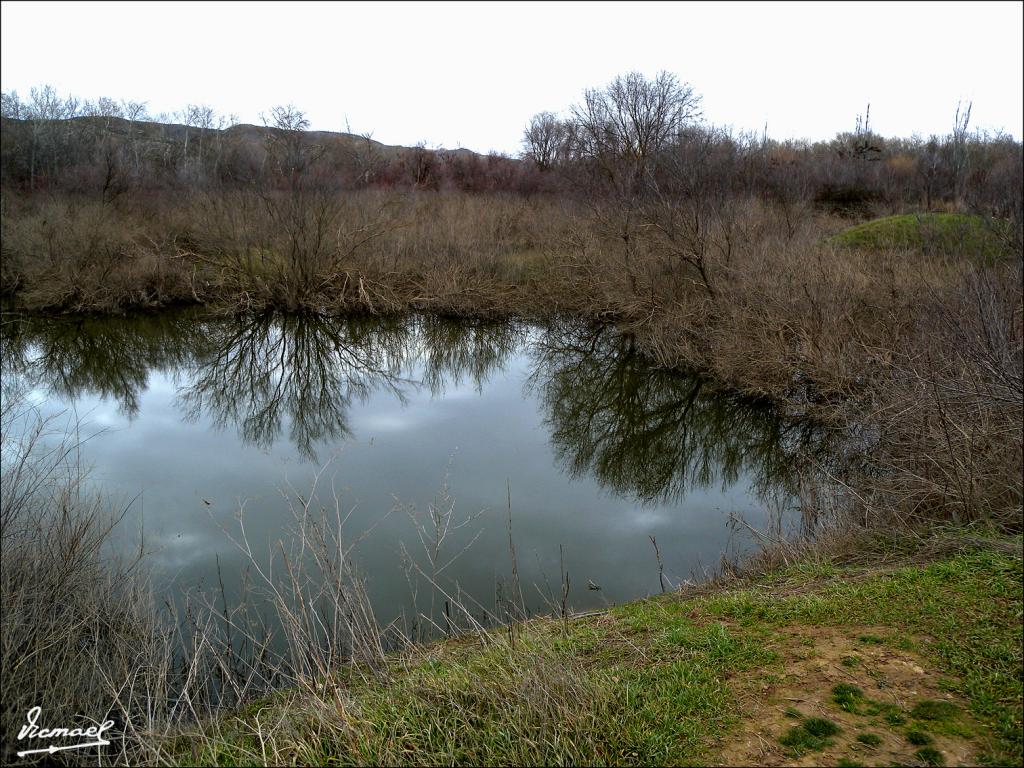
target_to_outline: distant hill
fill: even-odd
[[[121,117],[91,116],[79,116],[64,120],[42,121],[57,127],[63,125],[104,131],[127,138],[130,134],[154,141],[184,141],[186,134],[190,136],[220,136],[254,142],[265,143],[270,134],[280,129],[252,124],[240,123],[223,129],[213,128],[204,129],[179,123],[165,123],[154,121],[130,121]],[[302,131],[304,136],[327,147],[371,149],[387,159],[392,159],[404,153],[413,151],[467,157],[485,158],[489,156],[464,148],[430,148],[423,146],[388,145],[365,136],[344,132],[322,131]],[[2,118],[4,127],[30,126],[30,121],[11,118]]]
[[[464,148],[450,149],[388,145],[366,136],[330,131],[286,131],[271,127],[240,123],[223,129],[150,121],[134,121],[112,116],[79,116],[71,118],[39,121],[4,117],[0,139],[3,185],[30,190],[59,187],[101,193],[107,197],[131,186],[159,186],[201,183],[212,180],[249,184],[258,178],[267,179],[269,151],[300,152],[303,169],[320,179],[333,178],[341,185],[423,188],[456,188],[470,191],[527,189],[532,168],[519,159],[498,155],[483,155]],[[291,137],[283,144],[276,140]]]

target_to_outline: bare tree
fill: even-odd
[[[407,175],[415,188],[427,188],[436,183],[436,177],[437,155],[432,149],[428,148],[427,143],[422,140],[404,153],[403,162]]]
[[[541,112],[532,117],[524,132],[522,143],[524,148],[523,156],[532,161],[543,171],[549,170],[563,157],[569,132],[567,125],[552,112]]]
[[[306,171],[311,162],[319,156],[321,148],[309,141],[305,133],[311,125],[304,112],[292,104],[275,106],[270,110],[269,115],[261,115],[264,124],[272,129],[267,140],[267,151],[276,171],[294,182]]]
[[[571,141],[575,172],[592,213],[595,229],[617,245],[621,270],[632,293],[647,296],[654,304],[656,276],[644,267],[644,254],[657,253],[659,259],[673,267],[697,268],[701,284],[713,295],[708,273],[704,217],[680,206],[680,197],[672,189],[661,189],[659,181],[677,180],[680,194],[690,192],[685,183],[688,172],[678,162],[685,154],[700,156],[710,148],[711,133],[687,144],[683,152],[683,134],[700,118],[700,97],[688,83],[681,83],[675,75],[663,71],[651,80],[636,71],[616,78],[604,88],[587,90],[581,103],[571,107]],[[696,221],[701,230],[695,234],[684,223]],[[603,195],[591,194],[596,190],[604,191]]]
[[[100,97],[95,101],[87,100],[82,104],[81,115],[91,118],[83,128],[82,133],[87,136],[98,175],[102,204],[110,202],[125,190],[124,166],[120,138],[116,137],[112,129],[116,121],[124,119],[124,108],[122,103],[108,97]]]
[[[953,187],[954,201],[959,202],[962,195],[968,166],[968,151],[967,142],[969,125],[973,103],[969,101],[965,107],[962,103],[958,102],[954,120],[954,126],[950,138],[951,164]]]
[[[0,94],[0,116],[9,119],[23,119],[25,106],[21,101],[15,89],[11,91]]]
[[[573,121],[576,127],[575,148],[582,158],[595,162],[611,183],[635,192],[652,180],[653,165],[659,152],[669,145],[686,125],[699,119],[701,98],[688,83],[681,83],[674,74],[663,71],[650,81],[637,71],[618,77],[604,88],[586,90],[583,102],[572,107]]]
[[[270,166],[271,186],[263,188],[260,192],[266,214],[285,236],[277,255],[284,261],[278,275],[277,289],[287,303],[299,306],[308,292],[316,290],[316,282],[329,280],[336,266],[337,248],[329,235],[337,231],[336,224],[339,209],[335,195],[315,166],[323,153],[323,147],[312,141],[307,132],[310,124],[304,112],[293,104],[274,106],[267,115],[260,115],[269,129],[266,141],[267,158]],[[280,194],[280,186],[287,188],[287,194]]]
[[[134,172],[137,179],[140,173],[140,157],[138,136],[135,128],[137,122],[148,120],[147,102],[142,102],[130,100],[122,100],[122,107],[123,114],[128,123],[128,139],[134,163]]]
[[[665,265],[665,279],[677,292],[685,283],[696,283],[714,300],[716,293],[711,272],[712,261],[730,261],[737,232],[737,206],[728,180],[735,176],[735,143],[726,131],[696,126],[682,131],[671,145],[664,149],[659,159],[656,198],[644,206],[643,215],[651,254]]]
[[[369,186],[386,164],[379,148],[381,144],[373,140],[373,131],[366,131],[355,135],[346,117],[345,130],[353,138],[353,144],[347,153],[349,162],[354,171],[358,184]]]
[[[109,97],[101,97],[94,101],[86,100],[82,105],[80,113],[84,116],[92,117],[105,118],[105,124],[108,128],[113,119],[118,118],[122,118],[124,115],[123,107],[121,103]]]
[[[30,162],[30,187],[34,190],[41,161],[48,156],[50,173],[53,178],[57,176],[62,137],[67,140],[66,126],[61,126],[60,121],[68,120],[78,114],[79,102],[72,95],[63,100],[52,86],[45,85],[39,88],[33,87],[30,91],[30,99],[24,111],[25,117],[31,121]]]
[[[939,139],[933,135],[919,149],[916,170],[923,186],[926,200],[926,210],[930,211],[942,172],[942,162],[941,145]]]
[[[207,132],[215,127],[217,119],[216,111],[208,105],[189,103],[182,111],[175,113],[175,117],[185,126],[182,148],[182,157],[183,167],[186,173],[188,172],[189,157],[189,140],[193,129],[197,130],[199,144],[196,160],[196,170],[201,177],[203,162],[203,143]]]
[[[197,157],[197,168],[201,178],[203,170],[204,142],[207,132],[216,127],[217,116],[215,110],[207,104],[189,104],[186,108],[186,126],[196,127],[199,132],[199,143]]]

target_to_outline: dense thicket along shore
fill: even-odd
[[[696,94],[668,75],[650,81],[633,75],[589,94],[565,122],[543,113],[531,121],[522,160],[389,147],[345,135],[313,133],[295,108],[278,108],[267,128],[147,123],[136,113],[80,115],[52,92],[27,104],[3,95],[2,292],[14,316],[117,314],[184,306],[259,323],[267,314],[400,316],[410,311],[474,318],[572,319],[585,329],[614,324],[655,368],[694,371],[717,388],[830,430],[851,455],[842,476],[798,484],[813,539],[766,538],[764,551],[712,587],[636,602],[597,615],[526,622],[511,612],[501,632],[462,622],[466,637],[426,647],[404,646],[375,623],[356,564],[345,558],[330,518],[298,515],[300,541],[321,579],[296,570],[288,594],[271,595],[292,654],[276,667],[243,668],[211,638],[231,634],[258,658],[260,633],[221,603],[171,621],[147,590],[145,562],[113,562],[105,548],[117,515],[82,489],[71,437],[61,452],[44,447],[44,428],[19,434],[31,403],[4,392],[3,640],[5,757],[29,701],[65,714],[86,701],[112,701],[123,761],[175,762],[596,763],[763,762],[767,760],[1020,762],[1021,720],[1022,322],[1021,143],[969,132],[969,109],[950,135],[927,141],[882,139],[864,123],[831,142],[810,144],[731,136],[695,121]],[[634,94],[662,120],[625,125],[607,119]],[[310,591],[333,607],[338,624],[329,629],[308,612]],[[236,697],[232,713],[214,711],[209,688],[187,688],[197,679]],[[19,351],[16,335],[4,334],[5,367]],[[793,465],[822,471],[810,454],[791,457]],[[65,655],[55,667],[40,649],[58,647]]]

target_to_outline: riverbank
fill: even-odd
[[[364,191],[346,196],[249,192],[211,191],[195,198],[142,197],[111,205],[75,198],[5,198],[3,287],[26,310],[111,312],[192,303],[223,312],[273,311],[382,314],[415,311],[490,318],[567,316],[614,323],[634,336],[643,351],[664,367],[695,371],[739,395],[770,400],[784,410],[872,443],[871,471],[855,482],[858,520],[870,525],[917,520],[992,520],[1020,529],[1022,450],[1021,446],[1022,264],[1013,229],[980,217],[945,217],[937,230],[930,217],[883,219],[851,246],[834,238],[852,222],[804,203],[785,206],[752,198],[728,199],[689,222],[678,210],[653,204],[640,215],[611,201],[584,202],[568,196]]]
[[[958,241],[930,248],[893,244],[847,247],[827,239],[846,224],[807,208],[785,214],[753,200],[722,209],[686,246],[701,246],[704,260],[693,264],[682,247],[612,208],[568,209],[554,199],[412,195],[397,202],[374,192],[329,213],[345,222],[322,250],[304,250],[315,216],[295,229],[266,230],[266,205],[291,205],[234,194],[164,210],[55,202],[4,213],[4,286],[28,311],[109,312],[191,303],[220,312],[399,313],[414,309],[476,317],[567,315],[619,325],[662,367],[697,370],[734,393],[770,400],[786,414],[817,420],[857,453],[857,469],[841,477],[842,498],[827,497],[814,482],[801,482],[801,504],[818,538],[795,556],[784,542],[771,542],[749,572],[769,575],[632,604],[563,625],[557,619],[512,626],[510,637],[444,643],[388,657],[380,676],[363,676],[341,655],[329,659],[344,679],[314,676],[289,681],[289,690],[228,717],[197,706],[200,729],[163,686],[174,677],[163,667],[147,691],[117,702],[132,731],[125,761],[251,763],[536,763],[937,762],[1020,762],[1020,682],[1021,374],[1021,260],[973,254]],[[167,664],[175,652],[144,595],[127,606],[100,558],[101,530],[84,560],[104,602],[74,605],[74,611],[99,611],[118,673],[82,667],[81,702],[109,695],[107,687]],[[32,607],[38,580],[61,562],[47,541],[24,577],[4,583]],[[223,669],[224,661],[197,640],[190,681]],[[74,670],[77,646],[57,621],[29,642],[61,643]],[[219,617],[213,610],[197,630],[195,638],[213,637]],[[170,714],[140,715],[156,700],[176,702]],[[130,653],[143,637],[154,642],[142,664]],[[74,579],[46,586],[57,605]],[[401,209],[378,227],[375,212],[393,204]],[[69,524],[64,545],[77,553],[77,531]],[[813,469],[814,456],[800,456],[792,464]],[[38,510],[42,521],[66,494]]]
[[[78,491],[78,472],[62,480],[70,448],[45,454],[56,472],[32,463],[5,467],[3,549],[5,723],[23,722],[27,695],[61,724],[105,701],[118,737],[104,757],[115,763],[223,765],[328,764],[735,764],[854,765],[1019,764],[1021,757],[1021,539],[978,525],[827,530],[811,541],[775,542],[710,582],[581,616],[534,619],[394,652],[320,659],[271,686],[276,692],[242,696],[240,706],[213,708],[202,692],[229,661],[216,639],[221,618],[243,630],[239,614],[215,604],[168,626],[136,561],[118,565],[103,554],[103,543],[115,522],[99,501]],[[337,598],[354,611],[368,607],[350,574],[343,570]],[[43,663],[25,663],[24,644],[48,647]],[[299,654],[340,649],[301,644],[291,646]],[[280,620],[299,620],[285,602]],[[253,668],[255,689],[268,682]],[[64,505],[64,515],[53,521],[54,504]],[[6,727],[5,751],[15,747]]]
[[[355,669],[262,700],[154,745],[159,762],[194,764],[335,764],[339,765],[542,764],[874,765],[1019,764],[1021,757],[1021,540],[962,530],[936,529],[897,536],[878,534],[820,549],[788,566],[750,577],[738,575],[686,591],[642,600],[565,622],[558,619],[534,620],[513,631],[444,641],[391,658],[381,676],[363,677]]]

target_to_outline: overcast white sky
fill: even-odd
[[[741,130],[767,130],[774,138],[827,138],[852,126],[869,101],[873,129],[886,136],[949,131],[958,99],[973,100],[972,126],[1024,134],[1024,56],[1022,2],[923,3],[270,3],[58,3],[2,2],[0,86],[26,97],[31,86],[46,83],[86,99],[107,96],[148,101],[151,113],[176,111],[188,103],[205,103],[250,123],[275,104],[292,102],[306,111],[315,129],[332,130],[372,131],[384,143],[410,145],[424,139],[429,145],[518,152],[523,127],[531,115],[544,109],[562,113],[588,87],[604,85],[616,75],[635,69],[649,75],[666,68],[703,94],[707,120]]]

